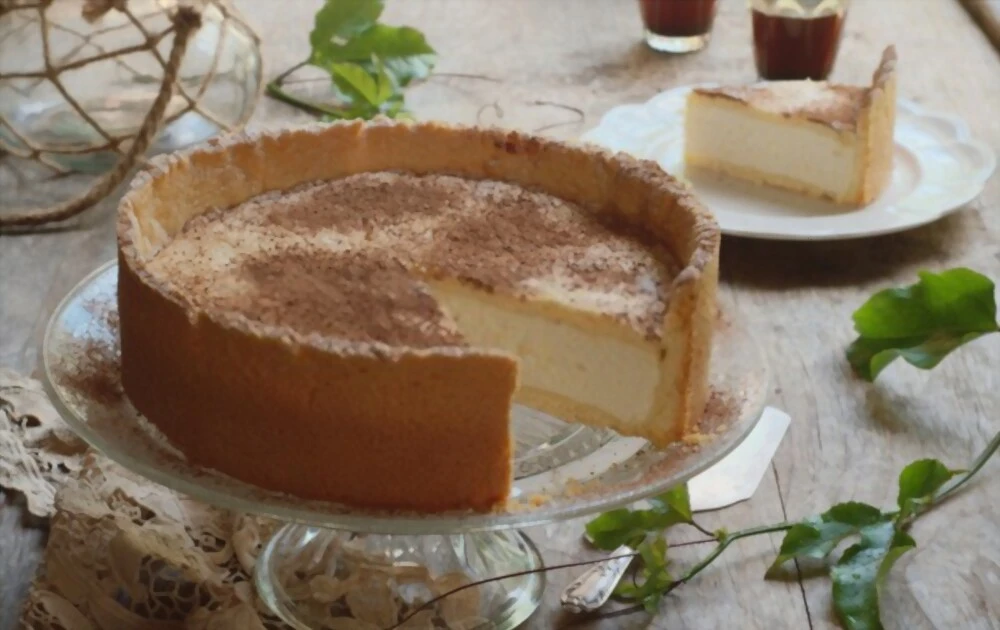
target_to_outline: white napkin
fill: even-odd
[[[725,458],[709,469],[689,480],[688,486],[692,510],[696,512],[720,509],[751,498],[762,480],[790,424],[790,416],[775,408],[767,407],[757,425],[746,439]]]

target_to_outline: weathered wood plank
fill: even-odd
[[[800,516],[849,498],[891,505],[895,475],[904,463],[927,454],[961,466],[1000,425],[1000,340],[985,340],[955,356],[930,375],[905,367],[891,369],[877,386],[864,386],[850,377],[842,352],[851,338],[850,313],[876,288],[912,281],[917,270],[967,264],[1000,279],[1000,180],[994,179],[983,196],[954,218],[902,235],[845,243],[782,244],[726,238],[723,257],[724,304],[746,318],[765,348],[775,374],[773,401],[793,415],[793,424],[770,475],[753,501],[706,518],[707,526],[743,527]],[[707,80],[749,81],[754,75],[744,3],[723,2],[712,46],[697,54],[665,58],[639,43],[640,27],[635,3],[616,0],[410,0],[390,3],[386,20],[421,27],[442,55],[436,77],[410,91],[408,99],[418,117],[510,126],[573,139],[614,105],[645,100],[666,87]],[[855,0],[835,79],[866,82],[882,46],[893,41],[901,52],[901,95],[966,117],[980,138],[1000,149],[1000,121],[991,105],[1000,103],[1000,60],[959,4],[942,0]],[[1000,541],[983,533],[997,530],[1000,515],[989,499],[1000,493],[995,463],[978,485],[915,528],[920,548],[901,566],[890,587],[890,626],[912,628],[990,628],[999,624]],[[776,628],[832,627],[828,581],[765,583],[760,578],[779,541],[767,537],[735,546],[717,566],[667,600],[655,621],[641,615],[587,625],[605,628],[694,628],[717,627]],[[0,362],[25,372],[35,369],[37,337],[51,308],[82,275],[113,255],[112,198],[81,221],[77,230],[0,238]],[[269,77],[304,57],[314,3],[284,3],[279,12],[266,0],[240,0],[239,4],[262,31]],[[22,525],[19,511],[5,506],[0,515],[0,628],[10,628],[41,543],[42,533]],[[551,562],[584,557],[579,541],[582,521],[531,530]],[[575,572],[552,573],[545,606],[528,625],[539,629],[570,620],[557,611],[558,592]],[[264,100],[252,125],[269,126],[307,118],[284,104]],[[63,187],[16,192],[21,203],[58,196]],[[14,190],[0,172],[0,191]]]
[[[960,0],[983,31],[1000,53],[1000,0]]]

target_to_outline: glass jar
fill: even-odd
[[[117,3],[64,0],[30,3],[14,0],[0,8],[0,146],[12,154],[40,160],[60,170],[100,173],[113,167],[136,134],[160,88],[173,41],[171,16],[178,0],[130,0],[117,10]],[[262,69],[258,38],[230,5],[220,0],[203,4],[200,26],[189,42],[160,131],[148,153],[167,152],[205,140],[221,132],[239,128],[248,120],[260,96]]]

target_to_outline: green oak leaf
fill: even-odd
[[[903,554],[916,546],[915,541],[906,533],[897,529],[894,522],[888,521],[866,527],[861,530],[861,541],[845,551],[838,563],[831,570],[834,608],[847,630],[882,630],[879,605],[880,590],[889,571],[896,560]]]
[[[654,536],[641,544],[637,550],[644,563],[646,568],[653,568],[667,565],[667,544],[666,539],[662,536]]]
[[[392,81],[385,72],[381,62],[376,62],[376,74],[371,74],[357,64],[349,63],[332,64],[330,70],[335,85],[342,99],[353,104],[344,117],[354,117],[371,118],[380,113],[391,116],[402,112],[403,102],[402,95],[396,92]]]
[[[685,521],[674,511],[663,512],[655,510],[631,510],[623,508],[604,513],[587,523],[586,530],[593,544],[599,548],[607,550],[614,550],[624,544],[635,545],[636,541],[640,541],[650,532],[661,531],[671,526]]]
[[[613,550],[626,543],[636,536],[636,522],[632,511],[626,508],[621,508],[602,513],[587,523],[585,529],[592,543],[599,548],[607,550]]]
[[[429,45],[421,32],[409,27],[396,27],[380,24],[375,24],[343,44],[330,43],[314,51],[313,64],[323,66],[327,64],[349,62],[359,64],[371,73],[376,73],[375,58],[384,64],[386,73],[393,81],[396,87],[404,87],[414,80],[428,77],[436,60],[435,50]]]
[[[613,594],[617,597],[628,600],[634,600],[639,599],[640,587],[636,584],[623,580],[617,584],[613,592]]]
[[[639,572],[640,579],[630,583],[625,581],[619,583],[615,590],[615,595],[621,598],[642,602],[643,607],[651,614],[655,613],[658,609],[661,599],[673,584],[674,580],[668,568],[669,562],[667,556],[668,547],[666,539],[661,536],[646,538],[639,546],[637,550],[642,560],[642,566]]]
[[[436,61],[436,54],[421,32],[409,27],[396,27],[377,23],[384,9],[385,0],[327,0],[315,16],[314,27],[310,34],[311,53],[308,63],[330,73],[338,104],[324,117],[328,119],[371,118],[382,114],[394,118],[407,116],[402,89],[415,79],[424,78],[430,74]]]
[[[795,524],[792,528],[787,531],[783,539],[778,556],[766,572],[765,577],[770,578],[776,577],[780,569],[789,559],[808,558],[821,559],[827,557],[842,540],[855,532],[856,528],[840,523],[823,523],[818,520]]]
[[[835,521],[850,525],[859,528],[877,523],[883,519],[883,513],[876,507],[865,503],[852,501],[840,503],[833,506],[825,513],[820,517],[827,521]]]
[[[688,491],[686,485],[682,485],[649,500],[651,509],[637,510],[622,508],[603,513],[586,524],[586,530],[593,544],[602,549],[613,550],[624,544],[638,544],[649,532],[658,532],[677,524],[691,522],[692,516]]]
[[[857,534],[864,528],[880,523],[888,518],[876,507],[861,502],[846,502],[835,505],[822,515],[810,517],[796,524],[785,533],[778,556],[766,572],[765,577],[770,579],[776,577],[781,567],[789,560],[803,558],[824,559],[834,550],[839,543],[848,537]]]
[[[848,360],[858,375],[870,382],[874,381],[880,372],[896,359],[901,358],[917,368],[930,370],[935,367],[952,351],[984,335],[985,333],[970,333],[958,335],[947,332],[924,337],[895,339],[874,339],[860,338],[851,344],[847,352]]]
[[[643,576],[643,582],[638,596],[641,600],[646,611],[650,614],[656,614],[663,596],[672,583],[673,579],[666,567],[658,567],[648,571],[644,569]]]
[[[691,522],[693,517],[690,502],[689,492],[686,484],[682,484],[662,494],[648,500],[655,510],[665,512],[672,512],[677,515],[681,522]]]
[[[387,95],[383,97],[377,78],[373,77],[365,70],[356,64],[350,63],[338,63],[331,66],[331,71],[335,84],[342,93],[356,100],[360,99],[373,106],[377,106],[386,99]]]
[[[381,105],[385,103],[396,94],[396,89],[386,71],[385,66],[380,59],[375,59],[375,74],[378,88],[377,95],[377,102]]]
[[[933,498],[936,492],[946,483],[962,471],[954,471],[949,469],[938,460],[930,459],[922,459],[911,463],[900,473],[897,503],[900,509],[900,518],[905,519]]]
[[[906,287],[887,289],[876,293],[854,313],[853,317],[858,338],[847,349],[848,361],[859,376],[872,382],[883,369],[899,357],[921,369],[932,369],[955,349],[985,334],[1000,331],[997,321],[994,283],[984,276],[966,268],[956,268],[939,273],[921,272],[917,283]]]
[[[384,0],[327,0],[316,14],[314,20],[314,27],[310,34],[310,43],[315,55],[320,54],[330,45],[342,45],[375,25],[384,8]]]
[[[405,104],[402,94],[396,93],[389,97],[382,105],[382,113],[387,116],[398,119],[412,119],[412,115],[405,110]]]

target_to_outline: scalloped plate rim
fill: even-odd
[[[720,217],[720,227],[725,235],[774,240],[808,241],[813,240],[843,240],[894,234],[930,224],[962,209],[980,195],[997,168],[997,155],[990,146],[975,139],[967,122],[958,116],[929,108],[912,100],[900,98],[897,102],[898,109],[904,116],[902,124],[914,125],[913,121],[939,121],[936,132],[944,126],[950,141],[924,144],[915,147],[912,143],[900,144],[897,134],[896,151],[910,154],[919,161],[920,148],[940,149],[958,146],[976,157],[979,167],[957,182],[950,182],[938,200],[923,208],[915,209],[907,203],[930,201],[917,192],[920,182],[927,179],[920,168],[913,189],[900,199],[875,210],[885,216],[884,225],[862,229],[824,229],[818,226],[805,228],[798,222],[754,214],[742,213],[748,216],[757,216],[767,228],[732,226]],[[675,98],[679,99],[693,88],[718,86],[716,82],[703,82],[675,87],[658,93],[642,103],[629,103],[616,106],[607,111],[598,123],[579,137],[579,142],[597,145],[607,150],[624,152],[655,161],[663,167],[662,151],[648,151],[650,147],[670,146],[678,140],[664,133],[663,129],[652,125],[638,126],[642,133],[627,138],[612,126],[616,118],[630,112],[645,112]],[[822,224],[823,216],[798,215],[793,218]],[[880,201],[845,213],[864,212]],[[726,213],[740,214],[739,210],[727,208]],[[900,214],[892,214],[891,210],[899,210]],[[897,116],[897,131],[901,122]]]

